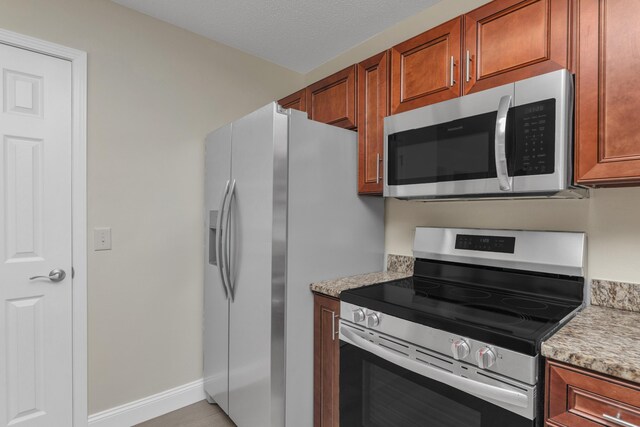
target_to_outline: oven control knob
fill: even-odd
[[[367,326],[371,328],[376,327],[380,324],[380,318],[379,314],[372,312],[367,314]]]
[[[366,316],[364,310],[360,308],[353,310],[353,321],[357,323],[364,321]]]
[[[470,352],[470,348],[467,342],[463,339],[459,339],[453,341],[451,345],[451,349],[455,360],[461,360],[467,357]]]
[[[477,363],[478,367],[482,369],[487,369],[494,365],[496,361],[496,355],[491,349],[487,347],[483,347],[477,351],[476,355]]]

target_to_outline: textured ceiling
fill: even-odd
[[[336,56],[396,23],[436,3],[441,0],[112,0],[122,5],[262,58],[301,73],[306,73]]]

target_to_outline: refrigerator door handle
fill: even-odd
[[[219,274],[222,284],[226,299],[229,299],[229,293],[225,279],[223,269],[222,243],[222,239],[223,229],[222,230],[224,208],[228,193],[230,181],[227,180],[223,194],[218,212],[216,228],[216,262],[218,269]]]
[[[226,274],[226,281],[229,295],[232,303],[235,297],[231,275],[231,207],[233,199],[235,195],[236,182],[234,179],[230,187],[227,205],[225,209],[226,213],[226,220],[225,235],[223,236],[225,247],[222,252],[224,256],[224,263]]]

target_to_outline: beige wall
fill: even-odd
[[[588,233],[589,248],[588,273],[590,277],[636,282],[640,283],[640,270],[637,259],[640,254],[640,188],[625,189],[602,189],[594,191],[591,199],[582,201],[560,200],[544,200],[452,202],[436,202],[422,203],[390,199],[386,201],[385,222],[386,252],[411,255],[414,229],[419,226],[475,227],[584,231]],[[312,71],[305,76],[305,84],[310,84],[328,75],[371,56],[426,30],[484,4],[490,0],[445,0],[379,34]]]
[[[415,226],[471,227],[569,231],[585,231],[588,238],[588,277],[595,279],[606,279],[640,283],[640,269],[637,264],[640,253],[640,188],[622,189],[598,189],[592,192],[589,200],[519,200],[458,202],[430,202],[426,203],[388,199],[385,205],[385,223],[386,253],[411,255]]]
[[[302,86],[302,76],[104,0],[1,0],[0,5],[0,27],[83,50],[88,52],[88,221],[89,227],[108,226],[113,227],[113,251],[89,253],[89,412],[93,413],[202,378],[202,309],[203,139],[206,133]]]

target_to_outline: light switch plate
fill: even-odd
[[[112,246],[111,245],[111,228],[104,227],[102,228],[94,228],[94,250],[96,251],[107,250],[111,250]]]

